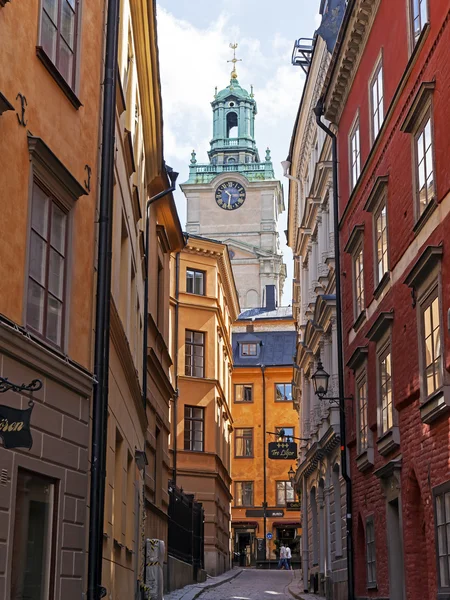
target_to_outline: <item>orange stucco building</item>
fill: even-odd
[[[288,543],[292,550],[294,562],[299,559],[299,541],[301,534],[301,525],[298,501],[291,486],[288,473],[291,466],[296,469],[296,455],[289,460],[276,460],[268,458],[268,443],[278,441],[280,430],[284,429],[283,443],[295,441],[288,436],[298,436],[298,413],[293,404],[292,391],[292,360],[295,350],[296,337],[291,308],[275,308],[275,304],[266,308],[245,310],[233,326],[233,354],[234,358],[232,411],[234,422],[232,457],[233,499],[232,517],[234,560],[242,566],[270,566],[265,561],[276,559],[276,552],[281,542]],[[272,540],[267,539],[267,534],[272,534]],[[264,538],[268,542],[264,551]],[[269,289],[266,297],[272,298]],[[266,514],[264,519],[264,506],[266,502]]]
[[[104,2],[63,2],[51,2],[0,2],[0,36],[2,52],[0,79],[0,200],[3,224],[0,239],[0,352],[1,376],[21,385],[40,378],[43,385],[33,396],[34,405],[31,417],[32,449],[0,447],[0,468],[3,475],[0,497],[1,526],[0,541],[0,599],[26,597],[79,599],[86,590],[85,561],[88,491],[89,417],[92,383],[95,243],[99,145],[104,18]],[[26,408],[31,394],[11,391],[1,396],[0,403],[17,409]]]
[[[172,270],[178,274],[178,287],[174,278],[172,284],[172,311],[178,310],[178,331],[174,330],[174,343],[178,348],[177,371],[177,385],[179,392],[176,414],[176,442],[172,443],[177,485],[187,493],[192,493],[197,501],[202,503],[205,512],[204,535],[204,567],[210,575],[218,575],[230,568],[230,534],[231,500],[230,449],[233,418],[231,411],[231,378],[232,368],[231,327],[240,312],[227,246],[222,243],[191,235],[185,248],[178,256],[178,267]]]

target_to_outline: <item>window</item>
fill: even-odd
[[[292,391],[292,384],[275,384],[276,396],[275,400],[278,402],[293,402]]]
[[[51,343],[59,347],[63,346],[64,330],[64,305],[66,269],[67,233],[67,215],[47,192],[35,181],[33,185],[29,268],[27,308],[27,326]]]
[[[375,225],[376,247],[376,284],[378,285],[382,280],[389,268],[388,263],[388,241],[387,218],[387,212],[386,201],[384,198],[375,216]]]
[[[244,402],[253,402],[253,386],[250,384],[237,384],[233,387],[235,387],[235,403]]]
[[[258,347],[257,343],[243,343],[241,344],[240,345],[240,353],[242,357],[251,356],[257,356],[257,351]]]
[[[439,299],[437,285],[426,302],[421,306],[422,314],[422,344],[424,355],[423,367],[424,369],[423,375],[425,396],[428,397],[438,390],[442,385],[442,371],[441,344],[441,325]]]
[[[184,449],[192,451],[203,452],[204,450],[204,408],[201,407],[185,406],[185,411],[184,418],[185,416],[184,429]]]
[[[48,58],[57,69],[67,83],[72,89],[75,87],[76,57],[77,34],[78,24],[78,12],[79,0],[42,0],[42,18],[41,25],[40,46]]]
[[[254,503],[253,498],[253,481],[237,481],[235,484],[235,506],[251,507]]]
[[[205,295],[205,272],[193,269],[186,269],[186,292],[199,295]]]
[[[50,594],[50,586],[53,579],[52,571],[54,563],[55,543],[54,517],[56,513],[55,502],[56,498],[54,482],[39,475],[20,469],[18,471],[14,526],[11,584],[11,598],[48,598]]]
[[[275,433],[279,434],[284,431],[284,436],[279,436],[281,437],[277,440],[280,441],[287,442],[291,441],[291,442],[295,440],[293,440],[294,434],[294,428],[290,427],[276,427],[275,432]]]
[[[368,449],[368,434],[367,411],[367,383],[365,375],[357,382],[357,398],[358,432],[358,453],[360,454]]]
[[[382,435],[388,431],[393,427],[393,409],[392,384],[391,351],[390,353],[390,347],[380,356],[379,363],[379,376],[381,415],[381,433]]]
[[[276,502],[277,506],[286,506],[288,502],[295,502],[295,495],[294,490],[290,481],[276,481]]]
[[[204,333],[186,330],[185,335],[185,374],[188,376],[204,378]]]
[[[361,246],[357,251],[354,257],[353,265],[354,269],[354,296],[355,318],[357,319],[363,311],[365,307],[364,288],[364,273],[363,254],[363,250]]]
[[[450,493],[449,482],[434,491],[435,499],[435,522],[437,542],[438,566],[438,581],[439,591],[448,591],[450,588]]]
[[[372,120],[372,141],[375,140],[380,130],[383,123],[384,117],[383,92],[383,68],[381,60],[377,66],[370,85],[370,101]]]
[[[416,149],[417,184],[418,194],[418,216],[420,216],[426,207],[435,197],[434,169],[433,162],[433,147],[431,119],[429,115],[426,120],[416,135],[415,141]]]
[[[428,0],[411,0],[412,6],[412,24],[414,40],[415,44],[418,40],[423,29],[428,20],[428,5],[427,7]]]
[[[353,189],[357,182],[360,175],[360,139],[359,118],[355,124],[352,130],[350,137],[350,154],[351,176],[351,189]]]
[[[235,457],[253,457],[253,428],[240,428],[235,430]]]
[[[369,517],[366,522],[366,551],[367,573],[367,587],[372,588],[376,587],[376,560],[375,537],[375,533],[374,522],[373,517]]]

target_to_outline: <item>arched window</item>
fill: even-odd
[[[230,111],[227,115],[226,121],[227,127],[227,138],[237,138],[238,136],[238,117],[236,112]]]
[[[259,296],[257,291],[253,289],[247,291],[246,298],[246,308],[257,308],[259,305]]]
[[[342,505],[341,503],[342,499],[341,484],[339,474],[339,466],[337,463],[332,470],[332,479],[334,496],[335,518],[335,557],[342,556]]]
[[[227,160],[227,164],[231,164],[236,163],[236,159],[233,157],[229,157]]]

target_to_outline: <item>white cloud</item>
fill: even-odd
[[[237,66],[239,82],[247,90],[253,83],[258,109],[256,124],[256,140],[262,157],[267,146],[271,147],[273,164],[283,183],[280,161],[285,159],[289,149],[290,139],[304,79],[299,69],[292,67],[290,61],[293,42],[275,30],[271,40],[264,40],[264,44],[258,39],[244,35],[226,8],[221,12],[219,17],[203,29],[187,21],[178,18],[158,5],[158,39],[160,54],[164,120],[164,141],[166,162],[180,172],[180,182],[187,181],[190,153],[195,148],[198,162],[206,162],[212,130],[212,112],[210,104],[213,99],[215,85],[220,90],[228,85],[232,66],[229,62],[232,55],[229,45],[230,41],[238,40],[237,57],[243,59]],[[291,267],[290,250],[286,249],[284,231],[286,227],[286,213],[279,223],[280,241],[290,273]],[[179,192],[176,199],[183,227],[186,219],[184,196]],[[290,303],[290,282],[286,283],[285,302]]]

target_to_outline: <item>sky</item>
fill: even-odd
[[[266,148],[270,148],[276,176],[283,183],[286,209],[279,220],[280,243],[288,269],[288,276],[283,293],[283,305],[290,305],[292,300],[292,252],[286,245],[288,185],[280,164],[288,155],[291,137],[305,79],[302,69],[291,65],[291,56],[295,40],[302,37],[311,38],[320,23],[319,10],[320,0],[190,0],[159,0],[157,10],[158,36],[164,120],[164,154],[166,163],[180,173],[178,183],[188,180],[191,151],[195,149],[198,163],[209,163],[207,153],[212,133],[212,102],[216,85],[219,91],[229,85],[232,53],[228,44],[238,42],[236,57],[243,60],[237,64],[238,81],[248,91],[253,84],[258,110],[255,123],[255,137],[261,158]],[[186,200],[179,188],[175,195],[181,223],[184,229],[186,222]]]

